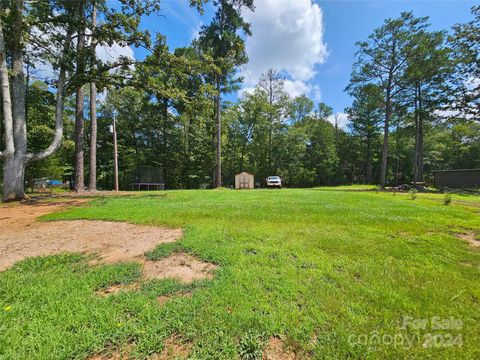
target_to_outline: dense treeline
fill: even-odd
[[[71,179],[77,191],[113,188],[113,144],[109,129],[115,116],[117,125],[120,188],[127,188],[138,168],[160,171],[167,188],[204,188],[233,185],[235,173],[245,170],[254,173],[258,183],[270,175],[280,175],[288,186],[303,187],[352,183],[376,183],[382,186],[413,182],[422,183],[431,179],[431,171],[436,169],[480,167],[480,7],[472,7],[472,20],[442,32],[430,31],[427,18],[417,18],[411,13],[402,13],[397,19],[388,19],[365,40],[359,43],[350,83],[345,89],[352,97],[352,105],[345,110],[349,120],[345,127],[338,123],[339,114],[326,104],[315,104],[305,95],[293,98],[285,91],[283,74],[272,68],[263,74],[254,90],[244,93],[234,102],[224,100],[224,95],[241,89],[240,66],[247,62],[244,39],[251,34],[250,26],[242,18],[242,9],[254,10],[253,0],[213,0],[216,11],[211,23],[204,26],[189,47],[169,49],[161,33],[154,36],[139,28],[140,18],[158,10],[160,3],[154,0],[141,2],[121,1],[121,9],[115,11],[99,0],[33,2],[26,5],[20,0],[2,1],[0,40],[2,95],[3,198],[22,198],[24,179],[29,185],[37,178]],[[123,57],[109,62],[97,59],[95,48],[116,44],[145,47],[151,53],[143,62]],[[40,81],[36,76],[36,69],[46,64],[54,68],[54,81]],[[202,11],[203,0],[190,1],[194,11]]]

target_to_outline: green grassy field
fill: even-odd
[[[68,219],[100,219],[185,228],[184,236],[175,247],[219,265],[214,279],[186,286],[172,280],[152,281],[143,285],[141,289],[103,298],[95,295],[95,290],[112,284],[133,282],[140,277],[138,264],[119,264],[90,267],[83,256],[70,254],[24,260],[0,275],[0,359],[50,359],[81,358],[113,348],[129,348],[133,356],[140,358],[161,351],[165,339],[174,334],[192,346],[191,358],[206,359],[236,359],[240,353],[253,353],[270,335],[278,336],[302,358],[334,359],[361,358],[395,359],[410,358],[480,359],[480,248],[474,248],[453,235],[470,230],[480,234],[480,196],[454,196],[452,205],[443,206],[443,195],[419,194],[414,202],[409,195],[332,189],[245,191],[172,191],[132,197],[95,199],[90,205],[47,216],[45,220]],[[156,300],[157,295],[190,290],[194,296],[173,298],[160,307]],[[172,249],[158,248],[156,256],[166,256]]]

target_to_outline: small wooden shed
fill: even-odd
[[[247,172],[242,172],[236,175],[235,176],[235,189],[253,189],[254,187],[254,175]]]

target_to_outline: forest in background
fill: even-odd
[[[348,125],[341,128],[331,107],[323,103],[316,104],[305,95],[293,98],[285,91],[283,74],[274,68],[263,74],[255,89],[241,94],[236,101],[225,100],[226,95],[240,90],[242,82],[240,67],[248,62],[244,40],[252,31],[242,17],[243,8],[254,10],[253,0],[213,0],[216,11],[211,23],[202,27],[198,37],[186,48],[169,49],[164,36],[140,30],[141,17],[158,11],[162,3],[153,0],[140,2],[122,1],[120,10],[108,9],[106,2],[98,0],[32,2],[2,0],[1,25],[5,65],[9,71],[12,105],[7,104],[2,90],[2,121],[0,149],[8,148],[8,128],[4,109],[13,107],[14,143],[17,149],[17,137],[25,136],[25,182],[30,187],[37,178],[72,179],[76,191],[113,188],[113,147],[110,126],[115,115],[117,132],[120,189],[128,188],[136,169],[156,168],[162,170],[166,189],[208,188],[233,185],[235,173],[251,171],[259,182],[271,175],[280,175],[287,187],[305,187],[359,183],[387,185],[431,181],[432,169],[480,168],[480,6],[473,7],[471,21],[443,31],[430,31],[428,18],[417,18],[410,12],[400,14],[398,18],[388,19],[366,39],[360,39],[350,83],[345,86],[353,101],[345,111],[349,117]],[[95,54],[95,46],[114,43],[147,48],[151,54],[143,61],[121,58],[115,62],[103,63]],[[48,156],[41,155],[59,136],[59,78],[63,71],[65,80],[60,89],[64,96],[61,117],[63,127],[60,141]],[[58,78],[46,81],[36,77],[36,68],[51,65]],[[193,0],[192,11],[203,11],[204,0]],[[3,187],[8,179],[6,150],[4,156]],[[18,126],[23,118],[25,122],[25,132]]]

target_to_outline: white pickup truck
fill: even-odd
[[[282,187],[281,178],[278,176],[269,176],[266,181],[267,187],[271,188],[273,187],[280,188]]]

